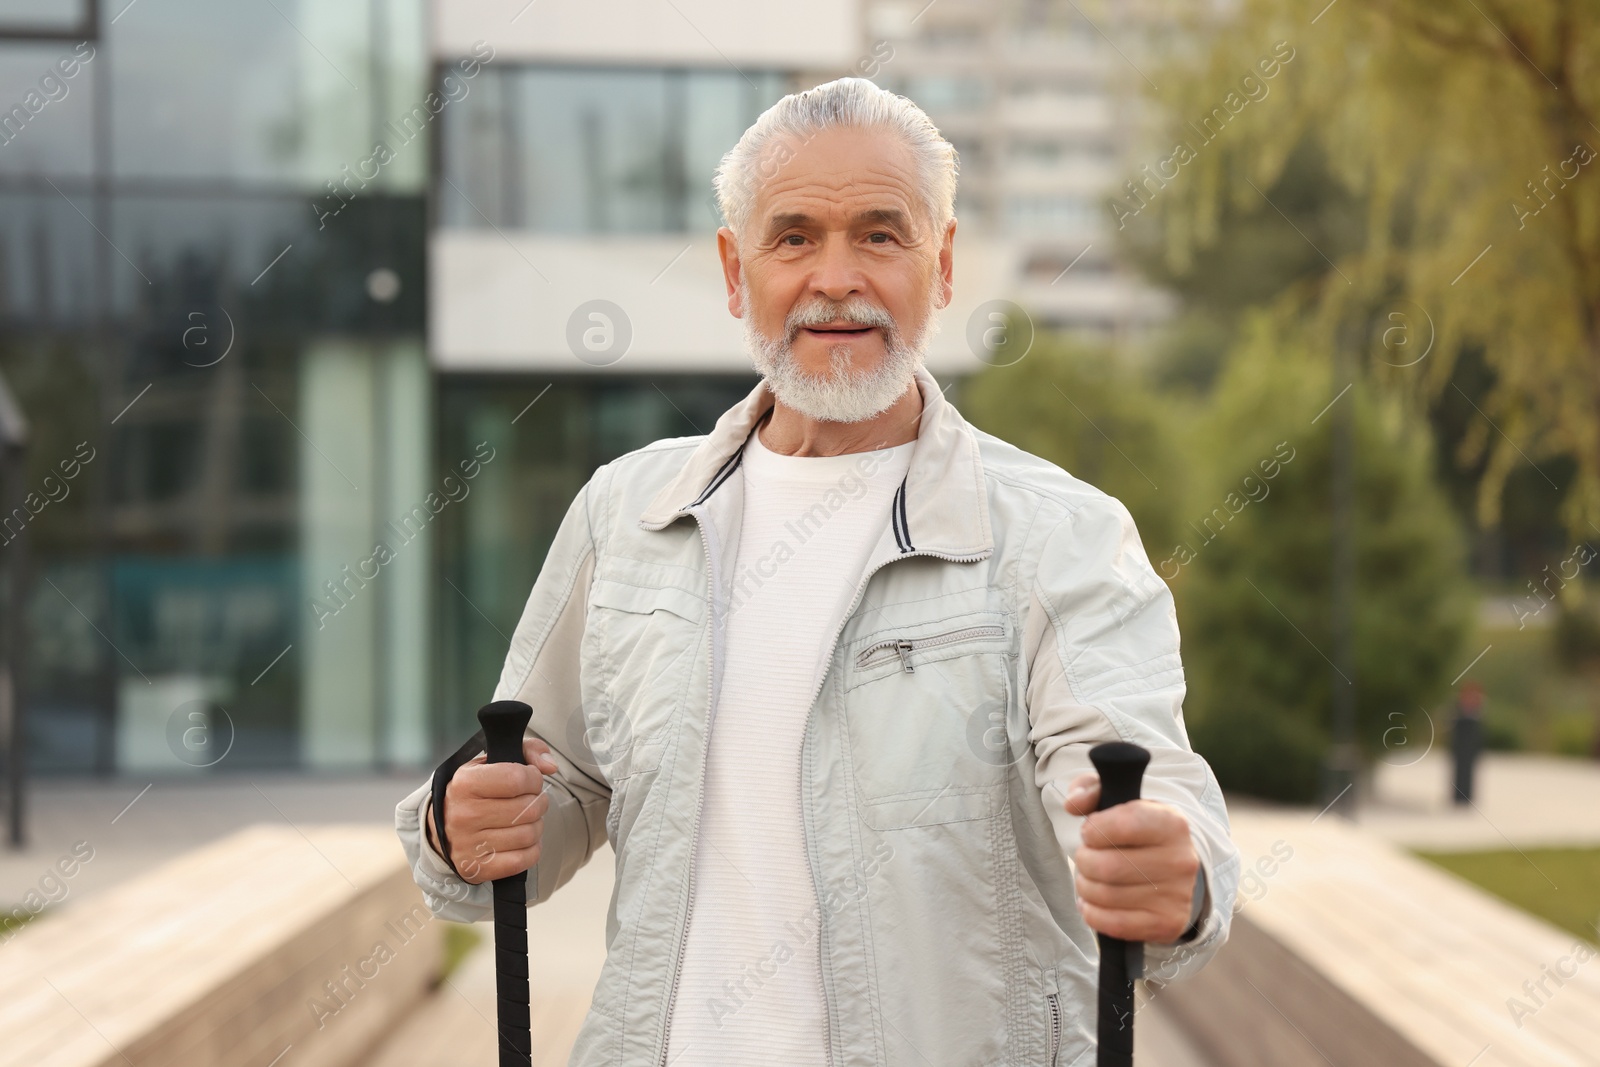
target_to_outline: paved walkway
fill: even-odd
[[[1436,747],[1419,760],[1397,758],[1377,766],[1371,796],[1358,814],[1357,826],[1406,847],[1445,850],[1469,850],[1561,846],[1600,846],[1600,761],[1514,753],[1487,753],[1479,764],[1472,805],[1451,805],[1452,774],[1450,758]]]
[[[613,878],[614,854],[606,845],[547,902],[529,910],[530,994],[534,1048],[533,1067],[563,1067],[585,1014],[604,959],[605,924]],[[363,1067],[458,1067],[462,1064],[493,1064],[496,1055],[494,962],[491,923],[479,923],[474,927],[484,940],[437,992],[414,1010],[407,1021]]]
[[[605,921],[613,884],[614,854],[605,846],[557,895],[529,911],[529,940],[533,950],[530,983],[535,1053],[532,1067],[564,1067],[587,1008],[604,958]],[[492,1063],[495,1055],[495,996],[491,926],[486,923],[476,926],[485,939],[446,983],[423,1003],[363,1067],[456,1067],[468,1063]],[[1140,1009],[1136,1028],[1137,1062],[1143,1067],[1211,1067],[1195,1051],[1157,999]]]

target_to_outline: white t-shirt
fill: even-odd
[[[800,750],[811,699],[868,557],[888,519],[892,497],[907,471],[914,442],[878,451],[823,457],[792,457],[770,451],[752,433],[743,454],[744,507],[727,625],[723,679],[710,735],[695,866],[694,899],[668,1038],[668,1067],[745,1064],[823,1067],[826,1037],[817,941],[819,910],[803,842],[799,797]]]

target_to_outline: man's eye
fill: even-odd
[[[885,241],[892,240],[892,235],[884,232],[876,232],[869,235],[869,240],[872,240],[877,243],[882,243]],[[877,240],[881,237],[882,241]]]
[[[802,242],[806,239],[801,235],[795,234],[785,235],[782,242],[788,244],[791,242],[796,241]],[[792,243],[790,246],[795,247]]]

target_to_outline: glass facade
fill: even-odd
[[[491,226],[561,234],[612,234],[714,231],[720,224],[711,179],[719,161],[758,115],[788,91],[787,78],[777,73],[715,70],[523,66],[489,69],[444,126],[441,218],[444,226]]]
[[[421,0],[225,5],[186,0],[134,5],[89,20],[85,4],[0,0],[0,370],[33,426],[27,487],[41,504],[2,520],[1,553],[25,526],[32,560],[25,676],[29,763],[36,772],[178,774],[238,769],[418,767],[459,742],[496,683],[508,640],[561,515],[597,465],[660,437],[700,433],[755,383],[755,374],[707,375],[444,375],[430,367],[425,348],[428,225],[486,227],[566,235],[706,232],[718,225],[710,174],[747,125],[790,87],[786,76],[769,72],[516,65],[429,63]]]
[[[369,544],[374,515],[429,476],[433,389],[423,350],[426,147],[411,145],[333,220],[318,215],[318,197],[346,164],[370,154],[375,130],[427,88],[421,5],[413,0],[244,6],[178,0],[101,13],[96,37],[79,37],[84,5],[7,0],[0,8],[0,368],[32,425],[26,515],[13,512],[6,545],[26,525],[33,561],[26,671],[30,761],[35,770],[185,772],[204,763],[184,747],[184,728],[199,723],[229,744],[216,769],[416,761],[426,755],[425,691],[412,703],[380,701],[395,652],[426,647],[345,615],[345,644],[371,648],[364,663],[314,635],[311,588],[332,558]],[[373,271],[398,280],[398,298],[373,299]],[[392,603],[419,600],[399,579],[382,593]]]

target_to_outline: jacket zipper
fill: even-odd
[[[684,950],[695,900],[694,881],[697,842],[702,812],[706,761],[708,757],[710,732],[719,694],[718,660],[716,577],[708,520],[703,519],[698,509],[688,508],[699,526],[706,557],[709,585],[709,624],[711,628],[711,649],[708,684],[710,696],[707,722],[702,745],[702,773],[698,787],[689,854],[688,894],[682,935],[678,941],[662,1036],[660,1066],[666,1067],[669,1048],[670,1025],[681,973]]]
[[[1060,1044],[1062,1016],[1059,1001],[1059,994],[1052,992],[1047,995],[1047,1002],[1050,1010],[1051,1020],[1051,1030],[1048,1063],[1050,1067],[1054,1067],[1057,1060]]]
[[[967,627],[923,638],[913,639],[889,639],[877,642],[863,650],[856,658],[855,669],[864,669],[880,659],[879,653],[892,649],[900,656],[903,669],[906,673],[913,673],[914,669],[910,655],[913,650],[937,646],[974,637],[991,636],[997,637],[1004,635],[1004,627],[998,624]]]
[[[831,664],[840,634],[853,613],[871,577],[890,562],[910,556],[927,556],[954,562],[967,562],[983,557],[977,556],[957,556],[925,550],[914,550],[881,562],[863,575],[857,585],[851,601],[833,631],[823,663]],[[804,812],[804,750],[817,697],[826,679],[829,667],[825,667],[817,679],[809,698],[800,747],[802,766],[798,776],[798,801]],[[824,1026],[826,1061],[828,1067],[833,1067],[831,1036],[831,1021],[826,1017],[827,1007],[826,989],[822,981],[822,917],[820,913],[816,941],[818,984],[825,1015]],[[806,851],[807,864],[813,879],[814,891],[819,902],[823,899],[823,892],[810,856],[810,841],[806,834],[803,819],[802,836]]]
[[[688,894],[682,936],[678,941],[661,1042],[660,1066],[666,1067],[671,1023],[681,973],[684,949],[694,904],[694,874],[695,856],[703,806],[705,760],[708,754],[711,725],[716,711],[717,693],[716,576],[709,522],[702,517],[701,509],[692,507],[683,510],[694,517],[699,527],[706,558],[709,583],[709,603],[712,643],[709,672],[710,704],[702,749],[702,775],[698,788],[689,855]],[[983,557],[979,555],[958,556],[926,550],[912,550],[879,564],[861,577],[849,606],[834,629],[825,661],[831,661],[839,634],[852,614],[871,576],[894,559],[921,556],[943,559],[952,562],[969,562]],[[828,1067],[832,1067],[831,1022],[826,1017],[827,1005],[825,988],[821,988],[822,942],[821,921],[819,917],[817,944],[819,989],[824,1007],[824,1039]],[[813,687],[803,728],[801,748],[802,754],[816,699],[828,672],[825,668]],[[822,896],[814,867],[812,868],[813,885],[820,901]],[[805,840],[808,867],[810,863],[809,842]],[[803,794],[799,799],[803,807]]]

